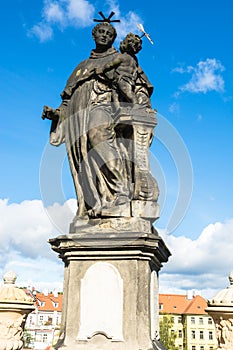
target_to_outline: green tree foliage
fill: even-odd
[[[34,340],[30,333],[29,334],[25,328],[25,331],[23,332],[24,348],[31,349],[33,348]]]
[[[175,345],[175,341],[177,337],[177,336],[176,332],[173,331],[173,327],[174,323],[172,316],[167,314],[163,314],[163,316],[159,323],[160,327],[160,339],[162,343],[167,349],[168,350],[178,350],[180,349],[176,346]]]

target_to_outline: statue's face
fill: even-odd
[[[100,26],[97,30],[94,36],[94,39],[96,43],[96,45],[107,46],[111,46],[114,40],[114,32],[110,26]]]
[[[141,40],[136,40],[137,39],[133,40],[133,41],[129,43],[129,51],[131,51],[135,54],[137,54],[142,48],[142,44]]]

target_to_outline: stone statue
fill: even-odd
[[[4,281],[4,285],[0,289],[0,350],[21,350],[23,347],[23,333],[26,320],[28,314],[35,309],[34,304],[32,298],[27,295],[23,290],[15,286],[16,274],[12,271],[8,271],[3,277]]]
[[[50,143],[56,147],[65,142],[71,172],[75,186],[78,203],[77,220],[86,220],[104,217],[131,217],[136,216],[147,217],[154,220],[158,217],[158,208],[157,204],[158,192],[158,186],[149,169],[148,150],[153,137],[153,130],[156,124],[155,111],[151,107],[150,98],[153,88],[137,61],[136,53],[140,51],[142,41],[139,36],[129,33],[121,44],[121,53],[112,46],[117,35],[115,28],[112,26],[110,18],[105,18],[92,29],[92,35],[95,42],[95,49],[91,51],[90,57],[78,64],[69,78],[64,90],[61,94],[62,101],[60,106],[56,109],[44,105],[42,117],[52,120],[50,136]]]
[[[158,203],[158,185],[151,173],[149,163],[149,149],[156,124],[156,111],[152,109],[150,99],[153,88],[138,62],[136,55],[141,50],[142,40],[137,34],[129,33],[122,42],[119,51],[112,47],[117,34],[112,22],[113,11],[107,18],[100,12],[102,19],[92,30],[95,47],[90,56],[76,67],[68,80],[63,92],[61,105],[56,109],[45,106],[41,117],[52,120],[50,139],[51,144],[57,146],[65,142],[69,162],[78,200],[78,210],[70,226],[69,233],[48,240],[52,248],[64,262],[64,291],[61,332],[58,341],[53,348],[57,350],[123,349],[121,350],[142,349],[166,350],[161,344],[158,338],[152,338],[158,328],[158,309],[156,305],[158,298],[158,274],[163,262],[167,261],[170,253],[152,223],[159,216]]]
[[[233,349],[233,271],[229,275],[230,285],[226,288],[220,291],[215,295],[213,299],[208,300],[208,306],[205,311],[212,317],[215,324],[217,344],[218,345],[217,350],[224,350]]]
[[[216,330],[216,337],[218,341],[218,345],[219,345],[218,349],[231,349],[233,345],[233,319],[230,318],[227,320],[220,317],[220,322],[215,324]]]
[[[103,67],[96,68],[95,72],[98,76],[114,68],[114,77],[112,85],[117,90],[115,94],[113,89],[113,102],[119,102],[119,96],[125,98],[129,103],[137,104],[138,102],[135,91],[135,87],[137,74],[138,64],[137,59],[135,55],[141,50],[142,46],[142,42],[141,38],[137,35],[129,33],[120,44],[120,48],[121,54],[114,58],[114,60],[108,63]],[[118,103],[118,107],[120,106]]]

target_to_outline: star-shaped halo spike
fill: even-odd
[[[103,19],[104,21],[106,19],[103,13],[102,12],[102,11],[97,12],[99,13],[99,14]]]
[[[115,12],[112,11],[108,17],[108,20],[110,20],[115,13]]]
[[[115,12],[112,11],[108,17],[104,17],[106,16],[102,13],[102,11],[97,12],[99,13],[99,15],[103,18],[101,19],[94,19],[94,22],[101,22],[99,23],[104,22],[110,23],[115,22],[120,22],[120,20],[111,20],[111,19],[115,13]]]

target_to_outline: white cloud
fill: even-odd
[[[53,29],[47,24],[43,22],[40,22],[32,27],[27,33],[28,36],[30,37],[34,36],[38,38],[40,42],[44,42],[52,39],[53,37]]]
[[[83,27],[89,26],[92,22],[95,10],[93,5],[89,1],[85,0],[44,0],[44,6],[42,10],[42,19],[39,23],[35,25],[28,31],[28,35],[37,37],[41,42],[45,42],[53,38],[53,30],[56,25],[61,29],[71,26],[78,28]]]
[[[169,112],[171,113],[178,114],[180,110],[180,107],[178,103],[175,102],[173,103],[169,106]]]
[[[95,9],[89,0],[44,0],[44,6],[42,10],[42,17],[41,21],[33,26],[28,32],[28,36],[34,36],[40,40],[41,43],[53,39],[54,29],[56,27],[63,31],[66,27],[73,27],[78,28],[90,26],[93,22],[93,18],[99,16],[95,16]],[[118,43],[129,32],[141,34],[137,27],[137,23],[143,23],[143,21],[135,12],[131,11],[123,15],[121,14],[119,4],[116,0],[107,0],[105,3],[106,13],[104,13],[107,17],[112,10],[116,13],[113,19],[120,19],[122,22],[114,24],[118,33],[117,40]]]
[[[55,237],[60,234],[64,234],[68,233],[69,224],[74,216],[76,204],[76,200],[69,200],[62,205],[55,204],[45,210],[42,201],[38,200],[26,201],[11,204],[6,200],[0,199],[0,272],[2,276],[7,270],[14,270],[18,277],[19,282],[23,285],[28,284],[27,280],[32,280],[35,286],[43,286],[52,284],[57,287],[62,286],[63,274],[63,264],[58,258],[56,253],[51,250],[48,239]]]
[[[110,13],[111,11],[115,12],[115,18],[118,19],[119,19],[120,15],[120,10],[118,1],[114,0],[106,0],[107,9],[109,12]]]
[[[127,33],[132,32],[136,34],[141,34],[138,29],[137,26],[137,24],[142,23],[143,25],[143,20],[135,13],[131,11],[129,11],[125,16],[121,18],[121,22],[118,24],[116,24],[116,28],[118,36],[118,40],[122,40],[127,34]]]
[[[165,235],[161,232],[165,242],[172,254],[168,263],[164,265],[161,275],[161,281],[164,289],[169,288],[169,290],[177,289],[181,290],[194,289],[202,290],[203,296],[207,294],[213,297],[217,291],[226,287],[228,274],[233,270],[233,256],[232,252],[233,246],[233,218],[223,223],[217,222],[207,226],[196,240],[183,236],[176,237],[172,235]]]
[[[58,2],[53,2],[47,1],[49,2],[46,2],[44,7],[43,10],[43,16],[45,21],[49,23],[52,22],[57,22],[62,24],[64,22],[65,14],[65,13],[61,6]]]
[[[129,12],[123,15],[121,13],[118,1],[114,0],[107,0],[106,3],[108,6],[108,10],[110,14],[110,10],[111,11],[115,12],[115,15],[113,19],[120,19],[121,23],[116,23],[115,25],[117,32],[117,40],[118,42],[124,38],[127,34],[127,33],[132,32],[138,34],[142,34],[138,29],[136,25],[140,23],[143,24],[143,21],[138,14],[133,11],[129,11]]]
[[[206,93],[210,91],[223,92],[224,90],[224,80],[221,74],[225,69],[221,62],[214,58],[212,59],[208,58],[204,61],[200,61],[195,67],[189,66],[185,68],[181,67],[176,67],[173,71],[181,74],[188,73],[192,74],[191,78],[189,82],[179,88],[179,92],[177,94],[181,92],[187,91],[193,93]]]
[[[56,203],[47,209],[44,208],[42,201],[38,200],[26,201],[11,204],[6,200],[0,200],[0,274],[13,269],[18,276],[17,283],[24,286],[30,284],[41,290],[45,288],[50,290],[62,288],[63,274],[63,263],[51,249],[48,239],[68,233],[69,225],[74,216],[76,208],[76,199],[70,199],[62,205]],[[172,255],[162,269],[160,273],[160,292],[167,293],[184,293],[188,290],[199,290],[204,297],[212,298],[218,291],[228,286],[227,276],[233,269],[233,218],[224,223],[218,222],[208,225],[201,233],[197,239],[181,236],[167,235],[160,229],[160,233]]]
[[[93,21],[94,14],[95,10],[93,5],[87,1],[85,0],[68,0],[67,3],[67,14],[68,18],[75,26],[80,27],[84,27],[90,25]]]

